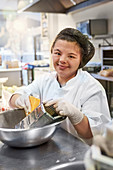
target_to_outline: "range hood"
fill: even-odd
[[[18,11],[21,12],[25,11],[26,12],[37,12],[54,13],[66,13],[78,11],[88,8],[93,7],[97,5],[99,5],[103,3],[111,1],[112,0],[32,0],[32,3],[31,0],[19,0],[18,3]]]
[[[32,3],[30,3],[30,0],[19,0],[18,3],[18,10],[19,12],[23,11],[27,12],[25,11],[30,12],[38,12],[53,13],[67,13],[67,10],[76,5],[85,1],[88,1],[86,0],[32,0]]]

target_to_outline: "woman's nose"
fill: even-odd
[[[61,55],[60,58],[60,62],[66,62],[67,61],[67,57],[65,55]]]

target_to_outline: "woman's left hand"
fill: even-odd
[[[57,100],[52,100],[45,103],[45,106],[49,106],[53,105],[53,106],[60,115],[64,116],[68,116],[73,125],[76,125],[81,122],[84,116],[83,113],[72,104],[61,98]]]

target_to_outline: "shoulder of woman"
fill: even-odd
[[[88,73],[87,71],[80,70],[79,74],[86,83],[87,81],[91,81],[92,83],[97,83],[98,84],[97,82],[100,82],[94,78],[90,73]],[[99,84],[100,84],[100,83]]]
[[[85,87],[85,88],[94,89],[97,91],[99,90],[103,90],[104,92],[104,89],[100,82],[96,79],[89,73],[86,71],[81,71],[80,74],[82,78],[83,83],[84,81]]]

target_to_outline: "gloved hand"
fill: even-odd
[[[76,125],[81,122],[84,116],[82,112],[78,111],[80,110],[78,109],[72,104],[68,102],[61,98],[61,99],[56,100],[52,100],[45,103],[45,106],[48,106],[53,105],[53,106],[60,115],[64,116],[68,116],[68,117],[73,125]]]
[[[29,98],[30,97],[26,94],[20,96],[16,99],[15,103],[16,107],[20,108],[24,108],[26,113],[31,112],[31,106]]]

